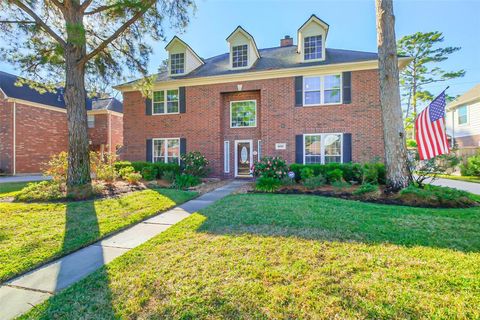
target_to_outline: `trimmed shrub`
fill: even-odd
[[[171,163],[157,162],[155,163],[140,161],[136,162],[131,162],[130,165],[134,168],[135,172],[142,172],[143,167],[155,167],[156,169],[157,174],[155,178],[161,178],[164,172],[167,171],[172,171],[179,175],[180,171],[180,166],[177,164]]]
[[[462,176],[480,176],[480,154],[477,154],[477,155],[469,157],[466,164],[462,164],[460,167]]]
[[[135,172],[133,167],[131,166],[126,166],[117,171],[119,175],[122,179],[126,179],[126,177],[130,174]]]
[[[157,178],[158,170],[155,166],[149,165],[151,166],[144,166],[141,170],[141,174],[144,180],[149,181],[153,180]]]
[[[305,180],[304,181],[315,176],[313,169],[312,169],[308,167],[303,167],[300,173],[300,176],[301,180]]]
[[[361,185],[352,193],[355,195],[361,195],[370,193],[375,192],[376,192],[380,189],[379,188],[377,184],[375,184],[366,183]]]
[[[272,177],[261,177],[256,180],[255,189],[255,190],[263,192],[275,192],[281,187],[282,183],[278,178]]]
[[[128,183],[136,185],[141,180],[142,176],[140,173],[136,172],[131,172],[127,174],[126,174],[124,178]]]
[[[254,177],[267,177],[274,178],[280,180],[287,175],[288,171],[288,167],[286,164],[285,160],[280,157],[265,157],[258,161],[252,167]]]
[[[197,185],[201,182],[200,178],[192,175],[186,174],[180,174],[182,175],[177,175],[173,184],[173,187],[177,189],[184,190]]]
[[[61,186],[57,181],[53,180],[51,181],[43,181],[34,183],[30,183],[25,187],[15,196],[15,200],[23,202],[43,201],[60,200],[64,195],[62,191]]]
[[[327,181],[331,184],[338,181],[342,181],[343,177],[343,172],[341,169],[337,168],[329,171],[327,171],[326,175]]]
[[[96,176],[97,180],[100,180],[106,182],[107,184],[111,184],[112,183],[117,179],[118,175],[113,165],[109,165],[108,163],[104,163],[97,166],[96,171]]]
[[[346,188],[351,186],[350,183],[346,182],[342,180],[336,180],[331,183],[332,186],[340,191],[344,190]]]
[[[193,151],[195,152],[190,152],[183,155],[181,157],[183,173],[199,177],[206,177],[210,171],[208,166],[209,162],[204,155],[197,151]]]
[[[129,161],[118,161],[113,164],[116,171],[120,174],[121,169],[127,167],[133,167],[131,162]]]
[[[314,176],[304,179],[302,179],[302,184],[308,189],[315,189],[324,185],[325,185],[326,181],[325,177],[322,175],[316,175],[318,176]]]
[[[426,206],[459,207],[469,207],[477,205],[479,204],[472,194],[465,191],[447,187],[434,186],[429,184],[427,184],[422,188],[416,185],[413,184],[401,190],[399,195],[403,200],[414,204]]]
[[[176,173],[173,171],[165,171],[161,177],[161,179],[162,179],[171,183],[173,183],[175,181]]]

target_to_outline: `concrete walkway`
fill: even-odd
[[[109,262],[166,230],[187,217],[192,213],[204,208],[234,191],[247,181],[233,181],[228,184],[213,191],[165,212],[150,218],[127,229],[91,245],[9,281],[0,286],[0,319],[11,319],[25,313],[34,306],[41,303],[57,292],[84,278]]]
[[[29,182],[38,181],[49,180],[52,178],[51,177],[40,175],[26,175],[22,176],[10,176],[0,177],[0,184],[3,183],[22,182]]]
[[[439,178],[431,182],[428,179],[427,181],[433,185],[449,187],[454,188],[476,194],[480,195],[480,184],[478,183],[468,182],[459,180],[455,180],[442,178]]]

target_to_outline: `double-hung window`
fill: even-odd
[[[468,107],[466,106],[462,106],[458,108],[458,125],[464,125],[468,123]]]
[[[153,106],[152,114],[172,114],[179,113],[179,89],[173,89],[172,90],[168,90],[154,91],[152,100]]]
[[[153,147],[153,162],[176,163],[180,163],[180,139],[176,138],[172,139],[152,139]]]
[[[233,46],[232,49],[232,66],[233,68],[246,67],[248,64],[248,45],[241,45],[237,46]]]
[[[232,101],[230,104],[230,110],[231,128],[254,127],[256,127],[256,100],[247,100],[245,101]]]
[[[183,53],[179,53],[175,54],[171,54],[170,57],[170,73],[173,75],[179,74],[183,74],[185,70],[185,54]]]
[[[333,134],[328,133],[324,134],[304,134],[304,164],[323,164],[337,162],[342,162],[342,134]]]
[[[304,60],[310,60],[321,59],[322,57],[322,38],[321,34],[316,36],[304,37]]]
[[[307,106],[310,105],[337,104],[341,103],[341,76],[339,73],[334,75],[328,75],[308,77],[304,77],[303,82],[303,104]]]
[[[95,126],[95,115],[87,115],[87,127],[90,128],[94,128]]]

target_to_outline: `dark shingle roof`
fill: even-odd
[[[229,65],[229,53],[226,53],[206,59],[204,59],[205,64],[199,67],[195,70],[186,75],[172,77],[166,72],[158,73],[157,82],[178,79],[185,79],[244,73],[281,69],[297,68],[313,66],[321,66],[355,62],[370,61],[379,59],[377,53],[338,49],[326,48],[326,57],[325,61],[301,62],[301,58],[297,52],[297,45],[269,48],[259,50],[261,56],[253,66],[248,69],[232,70]],[[134,81],[128,83],[134,83]]]
[[[10,98],[20,99],[32,102],[65,109],[65,103],[63,95],[63,88],[57,88],[55,93],[51,92],[47,92],[41,93],[27,85],[17,86],[15,84],[20,77],[4,72],[0,71],[0,89]],[[88,110],[96,109],[95,110],[105,109],[119,112],[123,112],[123,103],[114,98],[98,99],[92,99],[88,98],[86,104],[87,111]],[[95,104],[95,107],[91,106]]]

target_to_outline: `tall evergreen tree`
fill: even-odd
[[[377,39],[379,62],[380,90],[380,95],[384,133],[385,156],[387,183],[391,191],[397,191],[407,186],[410,182],[411,178],[408,166],[405,138],[400,97],[398,61],[396,50],[395,29],[395,23],[393,11],[393,0],[376,0],[376,15]]]
[[[1,58],[18,66],[26,74],[36,80],[48,79],[50,83],[63,83],[65,87],[64,96],[67,111],[68,133],[68,161],[67,186],[69,190],[90,183],[89,149],[88,151],[85,80],[91,79],[90,84],[102,80],[110,81],[120,78],[125,69],[146,74],[146,68],[152,49],[147,40],[164,40],[163,23],[168,19],[172,26],[181,29],[185,28],[189,21],[189,15],[194,7],[194,0],[82,0],[4,0],[0,0],[0,35],[6,42],[1,52]]]
[[[399,55],[407,55],[413,59],[409,65],[400,72],[400,83],[403,95],[406,101],[405,123],[407,128],[412,126],[418,110],[418,103],[432,100],[435,96],[424,88],[430,83],[442,82],[465,76],[465,70],[451,71],[446,71],[439,67],[438,64],[448,59],[449,55],[460,50],[460,47],[439,47],[444,40],[442,32],[434,31],[436,32],[419,32],[402,37],[397,43],[397,51]]]

